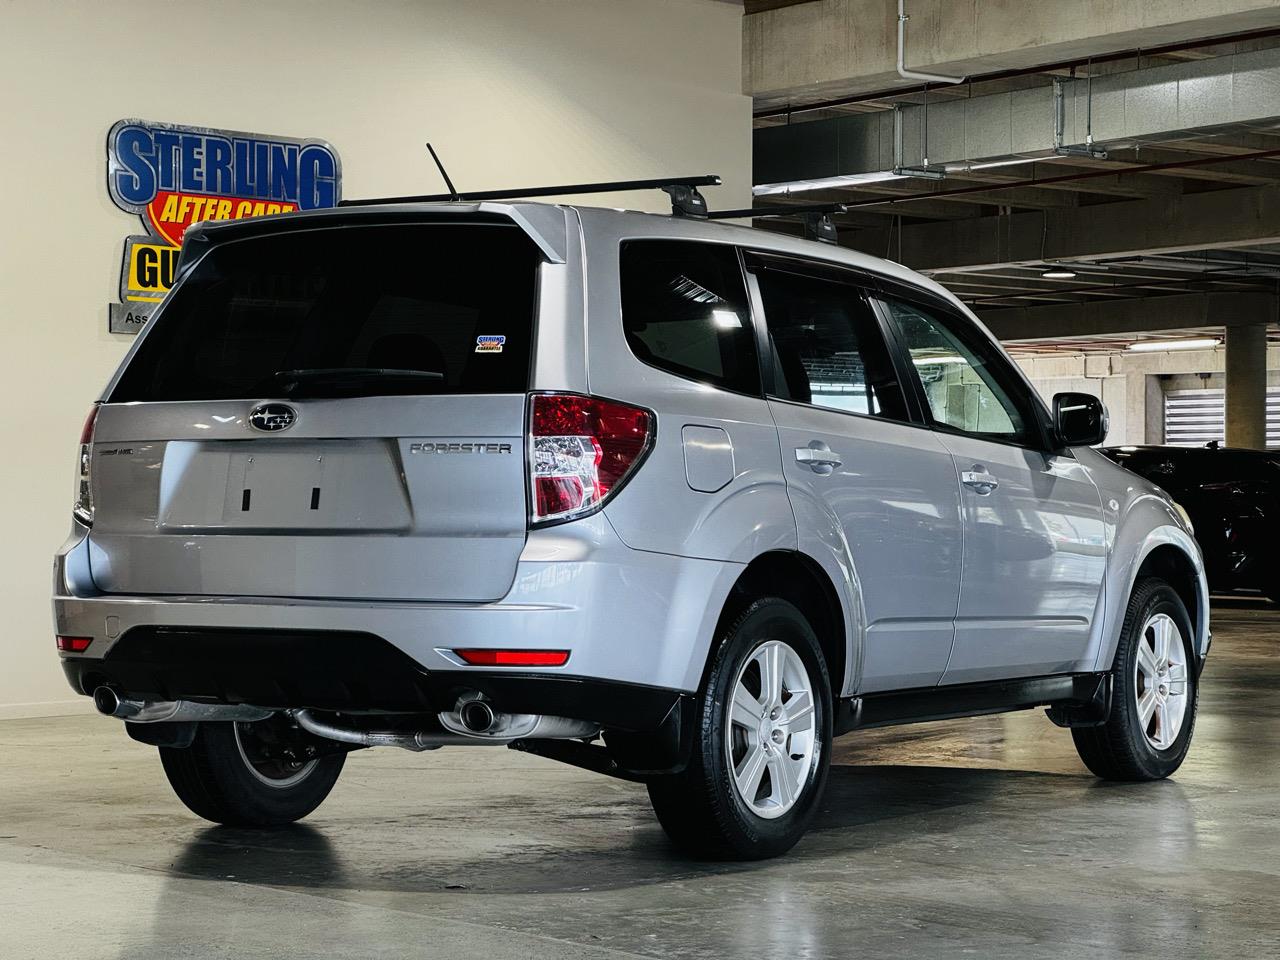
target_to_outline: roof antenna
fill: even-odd
[[[461,201],[463,198],[457,191],[446,170],[439,158],[431,143],[427,141],[426,146],[443,179],[451,197],[452,201]]]

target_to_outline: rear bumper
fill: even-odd
[[[387,602],[261,598],[102,595],[93,590],[84,538],[70,540],[56,559],[54,610],[57,634],[94,638],[85,653],[64,658],[64,669],[77,692],[90,693],[95,682],[113,682],[131,696],[220,700],[269,706],[382,711],[434,710],[459,688],[502,691],[505,711],[558,714],[636,729],[667,713],[680,695],[698,688],[717,617],[742,565],[632,550],[620,542],[602,515],[580,523],[531,534],[508,596],[495,603]],[[451,652],[458,648],[569,649],[570,659],[563,668],[468,668]]]
[[[382,639],[368,634],[282,631],[201,630],[139,627],[128,632],[105,658],[66,657],[61,665],[74,690],[87,695],[104,683],[137,699],[241,703],[279,709],[302,707],[318,710],[346,712],[436,713],[452,709],[463,694],[479,691],[504,712],[545,714],[594,721],[611,730],[656,731],[687,694],[664,688],[565,675],[461,670],[427,672]]]

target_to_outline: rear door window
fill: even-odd
[[[667,240],[635,240],[622,244],[620,280],[623,322],[627,341],[634,354],[643,362],[678,375],[743,393],[760,394],[760,383],[755,337],[750,320],[745,287],[736,248],[721,244]]]
[[[756,273],[768,327],[774,370],[773,393],[783,399],[864,415],[902,421],[910,419],[905,396],[877,319],[861,289],[853,284],[788,272],[764,269]]]
[[[515,225],[471,222],[329,228],[263,235],[216,245],[172,292],[111,397],[112,402],[425,394],[521,393],[528,389],[538,256],[534,243]]]

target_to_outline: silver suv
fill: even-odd
[[[1044,706],[1097,776],[1128,781],[1166,777],[1189,748],[1210,627],[1203,563],[1184,512],[1158,489],[1088,449],[1105,438],[1106,412],[1090,395],[1059,394],[1050,411],[980,323],[946,290],[900,266],[834,246],[707,220],[538,203],[457,202],[379,205],[193,228],[176,285],[93,409],[81,439],[73,533],[56,555],[54,612],[63,668],[73,687],[159,752],[174,791],[195,814],[227,825],[274,826],[308,815],[330,792],[351,749],[498,744],[645,784],[660,822],[680,847],[703,856],[761,858],[784,852],[800,838],[821,800],[833,737],[859,728]]]

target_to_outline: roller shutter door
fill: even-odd
[[[1176,446],[1201,446],[1213,440],[1225,443],[1225,392],[1221,389],[1202,389],[1197,390],[1171,391],[1165,395],[1164,424],[1165,444]],[[1280,447],[1280,390],[1274,389],[1267,392],[1267,443],[1269,447]]]

